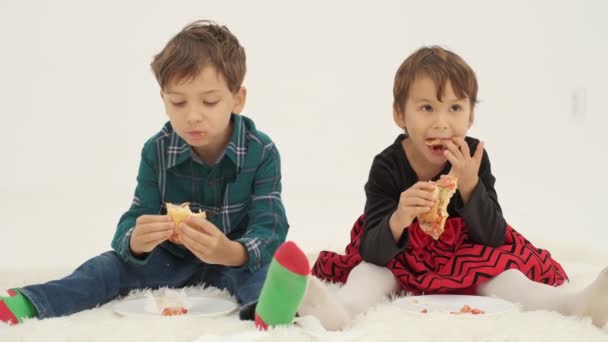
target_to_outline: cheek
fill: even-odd
[[[464,132],[468,131],[469,127],[470,129],[471,123],[470,116],[467,115],[466,117],[461,120],[460,121],[459,129]]]
[[[419,131],[428,129],[432,124],[432,122],[431,122],[422,116],[421,116],[409,115],[411,116],[406,116],[406,120],[405,121],[408,131]]]
[[[207,119],[208,124],[218,129],[225,127],[230,121],[231,113],[231,109],[224,105],[216,106],[212,108],[207,110],[206,121]]]
[[[167,108],[166,113],[169,119],[173,122],[179,121],[180,116],[178,111],[174,108]]]

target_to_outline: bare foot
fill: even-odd
[[[299,316],[311,315],[319,319],[324,328],[329,331],[342,330],[348,327],[351,319],[348,313],[344,307],[329,290],[323,282],[314,276],[310,276],[308,286],[301,305],[298,311]]]

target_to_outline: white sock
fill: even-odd
[[[493,296],[521,304],[523,310],[550,310],[559,312],[566,315],[591,317],[594,325],[602,327],[608,319],[608,268],[605,268],[599,275],[596,280],[580,292],[574,292],[563,287],[556,287],[532,281],[518,270],[508,270],[478,286],[478,294],[486,296]]]
[[[329,289],[325,283],[315,277],[310,277],[307,289],[298,312],[300,316],[312,315],[319,319],[324,328],[328,330],[342,330],[349,327],[353,317],[386,300],[387,296],[400,289],[399,283],[388,268],[362,262],[351,271],[345,285],[335,293]]]
[[[579,316],[586,316],[591,317],[593,324],[600,328],[604,326],[608,320],[608,267],[605,267],[599,274],[597,278],[577,295],[575,300],[572,303],[572,310],[571,314]]]
[[[319,319],[324,328],[329,331],[342,330],[346,328],[350,325],[350,316],[346,310],[326,284],[314,276],[310,276],[305,294],[297,313],[301,316],[311,315]]]

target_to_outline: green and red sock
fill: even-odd
[[[262,330],[266,330],[270,327],[289,324],[294,318],[304,296],[310,271],[309,262],[305,255],[297,245],[291,241],[287,241],[278,248],[269,267],[267,276],[259,297],[255,315],[255,326]]]
[[[29,299],[28,299],[17,290],[9,290],[4,293],[0,292],[0,322],[11,324],[17,324],[23,321],[23,319],[37,316],[37,311]]]

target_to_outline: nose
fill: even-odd
[[[204,113],[203,109],[199,106],[194,105],[189,108],[189,110],[187,114],[187,122],[190,124],[196,124],[202,122],[204,118]]]
[[[445,130],[449,127],[446,116],[444,113],[438,113],[433,124],[432,128],[438,130]]]

